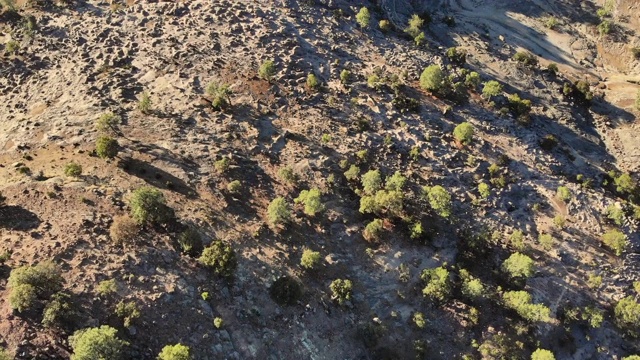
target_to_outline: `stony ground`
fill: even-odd
[[[0,277],[0,344],[20,359],[69,359],[68,330],[43,328],[37,316],[11,311],[5,284],[11,268],[50,259],[59,264],[80,315],[74,329],[107,324],[119,328],[119,335],[131,343],[129,358],[153,360],[164,344],[182,343],[192,347],[196,359],[327,359],[414,358],[417,339],[427,343],[426,359],[481,358],[471,341],[484,342],[520,322],[489,298],[471,305],[457,299],[438,306],[422,298],[420,271],[444,264],[468,268],[496,293],[506,284],[499,277],[499,265],[513,250],[506,239],[515,230],[521,230],[539,271],[523,286],[558,319],[565,307],[595,304],[606,311],[602,328],[535,324],[526,331],[559,359],[612,359],[640,352],[636,343],[622,336],[614,324],[611,305],[632,292],[631,283],[640,280],[640,243],[631,218],[622,227],[632,244],[620,258],[601,245],[600,236],[610,225],[602,215],[606,207],[622,200],[607,187],[583,188],[576,180],[578,173],[600,184],[609,170],[637,172],[640,154],[634,101],[640,64],[632,59],[626,44],[639,44],[638,1],[618,1],[615,15],[626,38],[600,37],[592,23],[597,3],[567,0],[505,1],[457,0],[428,1],[416,6],[401,0],[380,1],[380,6],[364,1],[188,1],[176,2],[136,2],[114,5],[96,1],[78,1],[65,5],[26,5],[18,14],[35,16],[37,29],[28,33],[20,17],[0,14],[0,43],[19,41],[19,51],[0,55],[0,189],[7,198],[0,226],[0,252],[12,251]],[[145,229],[136,245],[116,246],[107,233],[114,216],[127,213],[129,192],[146,184],[162,189],[181,224],[196,226],[206,242],[219,238],[232,244],[240,260],[233,282],[218,279],[176,248],[176,229]],[[359,199],[338,163],[344,159],[390,174],[399,169],[407,178],[408,217],[423,218],[432,236],[425,244],[410,240],[404,222],[388,223],[383,242],[374,246],[363,239],[361,230],[372,218],[358,213]],[[444,64],[444,50],[455,45],[469,51],[466,67],[534,102],[530,125],[523,126],[510,116],[500,116],[474,91],[463,105],[438,99],[420,89],[418,79],[425,65]],[[275,232],[265,225],[266,207],[276,195],[294,199],[301,189],[322,188],[326,212],[312,219],[297,208],[294,224]],[[402,113],[391,104],[392,91],[370,89],[365,82],[377,67],[385,74],[400,74],[406,91],[420,101],[419,112]],[[123,151],[109,162],[94,156],[97,118],[110,111],[122,118],[118,139]],[[443,185],[454,195],[454,222],[421,213],[428,205],[418,198],[421,185]],[[401,27],[412,13],[432,12],[426,46],[418,47],[399,30],[383,34],[376,22],[387,17]],[[270,299],[268,287],[283,274],[302,281],[306,291],[297,305],[281,307]],[[513,181],[477,205],[477,184],[505,154],[510,159],[505,169]],[[503,235],[484,257],[470,262],[463,253],[470,232],[486,227]],[[597,97],[590,109],[583,108],[560,96],[564,80],[588,79]],[[233,91],[228,111],[214,111],[204,93],[210,82],[228,83]],[[328,283],[344,276],[354,281],[353,300],[343,307],[332,301]],[[122,299],[138,304],[142,316],[126,329],[112,309]],[[464,120],[474,125],[476,139],[468,148],[457,145],[450,132]],[[306,246],[322,253],[322,268],[310,273],[299,268],[301,253]],[[510,59],[521,48],[538,55],[541,67],[531,70]],[[381,324],[384,333],[374,347],[363,343],[362,324]],[[271,82],[258,78],[256,69],[267,59],[274,59],[278,73]],[[116,278],[119,291],[110,299],[96,296],[98,282]],[[372,10],[372,28],[360,30],[353,16],[363,4]],[[290,185],[277,174],[283,166],[291,166],[301,180]],[[82,177],[65,177],[63,168],[71,160],[83,166]],[[138,111],[139,99],[146,90],[154,104],[149,115]],[[539,142],[550,133],[560,140],[554,151],[542,150]],[[554,234],[553,249],[544,250],[536,240],[541,233]],[[312,71],[323,84],[320,92],[311,91],[304,83]],[[558,30],[546,29],[541,21],[550,13],[562,21]],[[568,204],[557,199],[556,188],[563,185],[574,194]],[[231,169],[223,175],[216,171],[214,161],[230,157]],[[428,320],[424,329],[415,328],[410,317],[419,310]],[[557,79],[540,70],[550,62],[558,63],[561,75]],[[603,285],[593,290],[585,284],[591,274],[603,275]],[[239,195],[229,195],[226,184],[236,179],[243,183]],[[355,77],[348,87],[338,80],[342,69],[349,69]],[[481,310],[477,325],[470,320],[470,305]],[[558,213],[568,220],[561,230],[552,222]],[[221,330],[212,326],[215,316],[225,319]],[[454,16],[456,26],[445,25],[443,16]],[[367,149],[366,159],[357,160],[356,151]],[[405,282],[398,279],[405,266],[409,273]],[[409,155],[412,148],[420,149],[416,160]],[[538,345],[524,344],[526,354]]]

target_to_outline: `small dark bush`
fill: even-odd
[[[303,290],[302,286],[299,282],[292,278],[287,276],[282,276],[273,283],[269,290],[271,298],[280,305],[295,305],[303,294]]]
[[[198,231],[190,227],[181,233],[178,237],[178,243],[180,246],[182,252],[190,256],[196,256],[202,251],[203,247],[202,240],[200,235]]]

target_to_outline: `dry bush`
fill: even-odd
[[[113,222],[109,230],[110,238],[118,245],[126,243],[131,243],[138,233],[139,231],[139,227],[137,223],[130,217],[126,215],[115,217]]]

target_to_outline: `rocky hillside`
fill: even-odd
[[[639,127],[640,103],[640,2],[631,0],[582,1],[388,0],[166,1],[0,0],[0,351],[0,359],[608,359],[631,359],[640,354],[640,248]]]

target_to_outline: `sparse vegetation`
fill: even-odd
[[[229,107],[231,103],[230,99],[232,92],[229,85],[224,84],[220,84],[213,82],[208,85],[206,89],[206,93],[210,98],[212,107],[217,110],[224,110]]]
[[[514,310],[523,318],[531,322],[550,322],[550,309],[542,304],[533,304],[531,301],[531,295],[525,291],[508,291],[503,294],[503,300],[506,307]]]
[[[537,66],[538,62],[538,60],[536,56],[528,52],[518,52],[513,56],[514,60],[527,66],[532,67]]]
[[[113,113],[106,113],[101,115],[99,119],[97,120],[96,125],[97,130],[104,132],[111,132],[116,133],[118,132],[118,128],[121,122],[121,118]]]
[[[150,95],[147,91],[144,91],[141,95],[139,100],[138,107],[141,113],[145,114],[149,114],[151,112],[153,103],[152,102]]]
[[[567,187],[563,186],[559,186],[557,189],[556,195],[558,198],[559,199],[565,202],[567,202],[571,200],[572,196],[571,192]]]
[[[138,234],[140,229],[138,224],[135,220],[128,216],[124,215],[115,217],[112,224],[109,229],[109,233],[110,237],[115,244],[119,245],[131,242]]]
[[[23,266],[13,269],[10,274],[7,285],[11,290],[9,297],[9,302],[12,309],[22,312],[31,309],[36,303],[38,299],[47,299],[53,294],[62,289],[63,281],[59,268],[52,262],[48,261],[44,261],[32,266]]]
[[[115,310],[115,314],[123,320],[124,326],[128,328],[132,325],[132,321],[140,317],[140,312],[135,302],[130,302],[120,301],[116,306]]]

